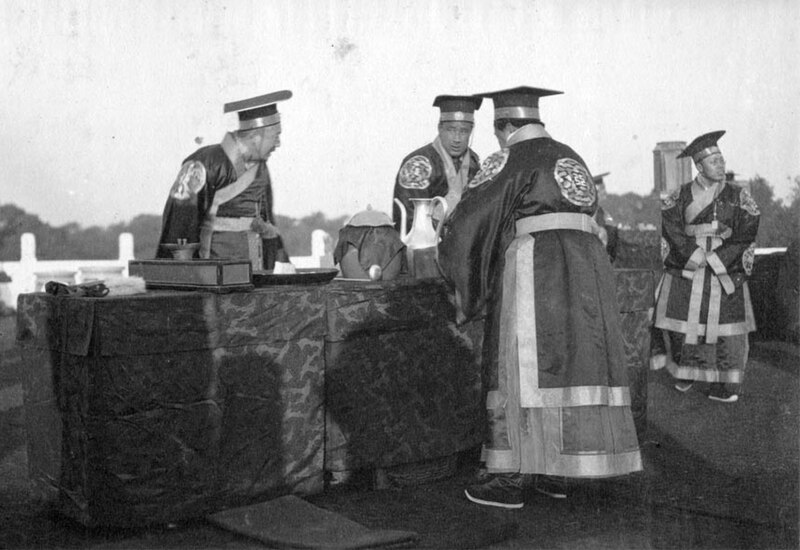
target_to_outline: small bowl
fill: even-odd
[[[189,243],[185,244],[168,243],[160,245],[171,252],[174,259],[181,260],[191,260],[196,252],[200,247],[200,243]]]

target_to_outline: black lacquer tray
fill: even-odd
[[[339,273],[338,269],[332,268],[298,268],[294,274],[275,274],[271,271],[254,271],[252,274],[252,282],[257,287],[275,285],[299,285],[328,283]]]

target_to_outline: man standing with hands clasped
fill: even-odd
[[[567,497],[565,478],[593,478],[617,476],[641,470],[641,457],[631,411],[620,316],[616,299],[615,277],[594,218],[598,200],[591,175],[581,157],[568,146],[553,139],[545,129],[538,111],[538,98],[562,93],[538,88],[520,87],[478,95],[494,99],[495,134],[502,150],[490,156],[445,224],[439,250],[439,266],[454,288],[459,322],[485,314],[484,361],[488,426],[483,458],[488,476],[465,489],[467,498],[475,503],[512,509],[523,507],[523,490],[530,482],[540,492],[554,498]]]
[[[655,329],[651,367],[655,369],[665,367],[676,380],[675,389],[687,393],[695,382],[710,383],[708,398],[729,404],[738,400],[738,388],[742,380],[748,356],[748,333],[756,329],[747,281],[753,267],[760,212],[748,190],[726,181],[725,160],[717,143],[725,131],[715,131],[696,138],[678,156],[693,159],[698,175],[662,199],[662,237],[661,248],[664,270],[658,289],[654,323]]]

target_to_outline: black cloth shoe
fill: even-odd
[[[693,381],[691,380],[678,379],[678,380],[675,384],[675,389],[683,393],[689,391],[693,385]]]
[[[562,477],[542,475],[537,475],[534,486],[535,490],[552,498],[561,499],[567,498],[566,485],[566,480]]]
[[[720,402],[731,403],[738,401],[738,394],[730,392],[723,383],[713,383],[708,395],[709,399]]]
[[[493,506],[509,509],[518,509],[523,507],[523,479],[521,474],[494,474],[485,482],[469,486],[465,491],[466,497],[471,501],[478,504]]]

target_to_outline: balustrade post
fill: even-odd
[[[311,255],[318,263],[318,267],[334,267],[333,256],[333,246],[331,236],[325,231],[320,229],[312,230],[311,239]]]
[[[128,261],[135,259],[134,250],[134,238],[131,232],[120,233],[118,241],[119,243],[119,260],[124,266],[122,273],[123,276],[128,276]]]

